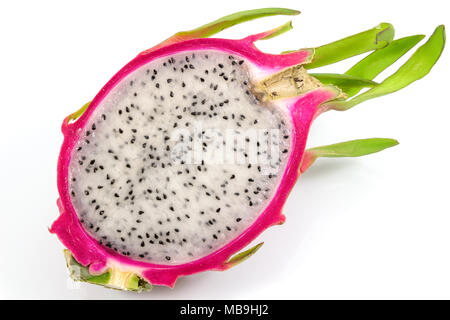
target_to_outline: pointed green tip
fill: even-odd
[[[421,41],[422,40],[427,36],[423,34],[417,34],[419,35],[412,36],[410,37],[415,37],[419,40],[417,42]]]
[[[446,38],[445,25],[441,24],[443,25],[439,25],[436,29],[435,32],[437,31],[442,34],[442,36],[445,44],[446,40]]]
[[[262,245],[265,243],[263,242],[262,242],[247,250],[237,254],[231,258],[226,262],[225,262],[223,266],[227,269],[241,263],[250,257],[259,250]]]
[[[271,39],[288,31],[292,29],[293,29],[292,20],[272,30],[267,32],[267,36],[264,37],[258,40],[266,40]]]
[[[223,30],[231,27],[240,23],[264,17],[279,15],[296,15],[300,14],[300,11],[291,9],[283,8],[263,8],[261,9],[247,10],[228,15],[214,21],[192,30],[179,32],[176,36],[188,39],[195,38],[203,38],[208,37],[217,33]]]
[[[399,145],[400,144],[398,140],[394,139],[388,139],[386,140],[391,140],[392,142],[392,146]]]
[[[92,101],[85,103],[80,109],[75,112],[71,114],[67,117],[67,121],[74,121],[78,119],[86,110],[89,106],[91,102]]]
[[[363,139],[348,141],[340,143],[312,148],[305,151],[305,153],[300,170],[301,173],[305,172],[318,158],[323,157],[329,158],[346,157],[358,157],[367,155],[381,151],[399,144],[398,140],[386,138],[371,138],[367,139]]]
[[[349,141],[330,145],[313,148],[308,150],[315,158],[322,157],[358,157],[378,152],[391,147],[398,145],[399,143],[396,139],[382,138],[370,138],[368,139],[362,139]]]
[[[272,7],[268,8],[264,8],[242,11],[227,15],[212,22],[203,25],[197,28],[190,30],[177,32],[177,33],[156,46],[141,53],[142,55],[164,46],[183,41],[200,38],[206,38],[224,30],[244,22],[264,17],[279,15],[286,15],[291,16],[300,14],[300,11],[286,8],[275,8]]]

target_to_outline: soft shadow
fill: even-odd
[[[299,181],[307,181],[316,179],[337,171],[344,170],[348,170],[348,168],[354,165],[354,159],[341,158],[343,159],[320,159],[315,162],[306,172],[302,174]]]

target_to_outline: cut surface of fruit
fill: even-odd
[[[237,236],[253,223],[272,198],[285,169],[290,150],[292,125],[286,111],[268,102],[259,102],[253,95],[247,62],[241,57],[215,51],[184,52],[151,61],[134,71],[113,88],[92,114],[72,152],[69,176],[72,203],[82,223],[91,236],[108,247],[128,257],[149,262],[178,264],[194,260],[213,252]]]

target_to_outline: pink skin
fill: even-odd
[[[69,124],[69,116],[64,121],[62,127],[64,139],[58,162],[58,187],[60,198],[57,202],[60,211],[60,215],[50,228],[50,232],[57,234],[62,243],[70,250],[77,261],[84,266],[89,266],[90,272],[94,274],[103,273],[108,266],[108,262],[114,262],[135,267],[142,270],[142,276],[152,284],[173,287],[178,277],[208,270],[224,270],[230,267],[224,263],[234,254],[246,246],[268,227],[283,223],[285,218],[281,211],[288,195],[299,175],[299,170],[305,147],[308,131],[317,111],[319,105],[336,97],[337,93],[325,87],[314,90],[302,96],[286,101],[286,107],[293,120],[293,144],[286,171],[277,190],[276,195],[254,223],[236,238],[223,247],[207,256],[191,262],[179,265],[161,265],[132,260],[98,244],[83,228],[72,205],[68,188],[68,171],[73,147],[79,138],[79,134],[94,110],[108,94],[112,88],[131,72],[154,59],[187,50],[199,50],[216,49],[240,56],[253,63],[255,67],[267,73],[274,73],[287,67],[305,62],[311,55],[310,51],[304,50],[282,55],[275,55],[263,53],[254,46],[254,41],[267,36],[268,32],[238,40],[216,39],[196,39],[177,43],[143,52],[119,71],[102,89],[96,96],[82,116],[74,123]]]
[[[300,168],[300,174],[304,173],[309,167],[313,164],[317,157],[314,153],[309,151],[305,151],[303,155],[303,159]]]

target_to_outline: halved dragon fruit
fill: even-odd
[[[194,30],[178,33],[159,45],[140,54],[117,73],[102,89],[92,101],[65,119],[62,126],[64,139],[58,163],[59,217],[50,228],[68,249],[64,252],[72,278],[114,288],[141,291],[156,285],[173,286],[178,277],[208,270],[225,270],[250,257],[262,244],[237,254],[269,226],[283,223],[285,218],[281,211],[288,194],[298,178],[318,157],[359,156],[379,151],[398,143],[391,139],[365,139],[305,150],[308,131],[315,117],[330,109],[345,110],[365,100],[396,91],[427,74],[439,57],[444,46],[444,29],[441,25],[426,43],[395,73],[380,84],[371,80],[418,43],[424,37],[419,35],[393,41],[394,30],[390,24],[383,23],[372,29],[321,47],[293,51],[275,55],[261,52],[253,45],[256,41],[271,38],[292,28],[290,22],[278,28],[238,40],[206,38],[237,23],[265,16],[299,14],[296,10],[269,8],[236,13]],[[375,51],[344,74],[310,74],[305,70],[322,66],[369,51]],[[369,89],[350,100],[364,88]]]

